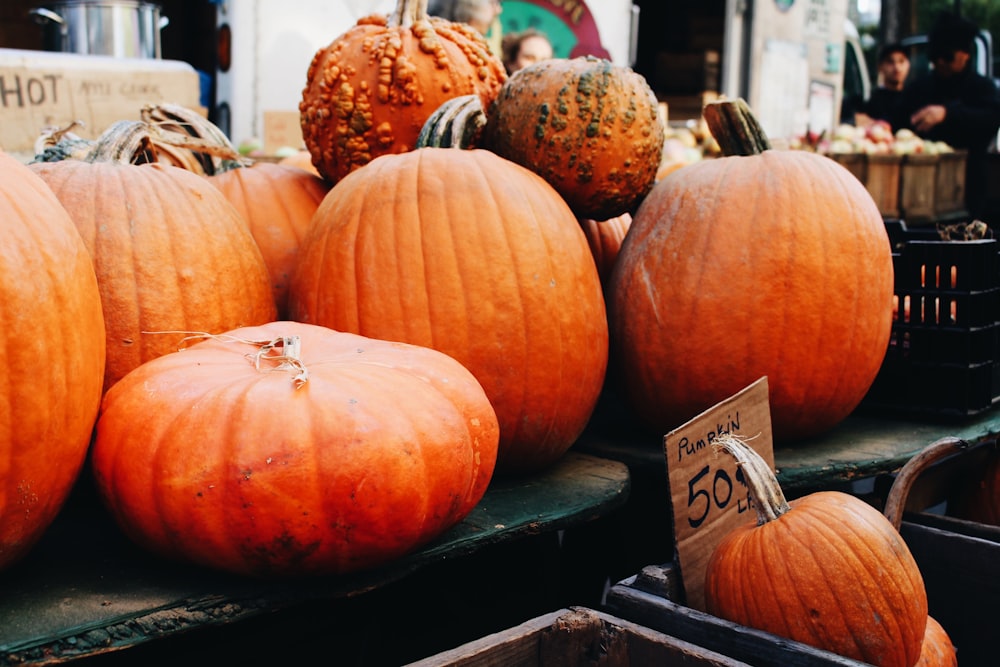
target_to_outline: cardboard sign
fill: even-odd
[[[767,378],[763,377],[735,395],[711,408],[664,437],[664,451],[666,460],[678,567],[687,606],[704,611],[704,580],[707,564],[717,544],[733,529],[743,523],[757,520],[742,472],[732,457],[712,446],[713,441],[727,433],[745,438],[773,470],[773,450]]]
[[[284,111],[272,110],[263,112],[264,128],[264,135],[263,140],[265,154],[274,155],[279,149],[286,148],[300,149],[305,147],[301,129],[300,114],[297,110],[291,111]]]
[[[187,63],[154,59],[140,59],[0,49],[0,147],[9,152],[31,152],[38,137],[46,126],[64,127],[74,120],[83,122],[73,132],[85,138],[95,138],[116,120],[139,119],[144,104],[169,102],[199,110],[200,83],[197,72]]]

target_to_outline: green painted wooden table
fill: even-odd
[[[91,496],[74,497],[27,559],[0,575],[0,664],[47,664],[115,652],[191,630],[223,626],[309,603],[359,598],[410,576],[423,567],[463,558],[490,547],[575,527],[602,517],[625,504],[631,485],[627,467],[622,463],[572,451],[552,468],[534,476],[495,480],[481,502],[466,519],[429,546],[387,567],[351,576],[308,579],[300,582],[260,582],[161,561],[128,543]]]
[[[838,426],[825,434],[798,442],[793,445],[776,444],[774,452],[777,476],[784,490],[792,492],[831,487],[896,471],[920,449],[942,437],[953,436],[974,442],[997,437],[1000,432],[1000,410],[995,409],[961,420],[943,420],[917,419],[870,414],[860,411],[850,416]],[[612,424],[605,424],[588,431],[576,446],[577,450],[641,467],[666,469],[661,438],[634,430],[616,431]]]

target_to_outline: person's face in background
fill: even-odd
[[[969,52],[961,50],[957,50],[949,54],[945,54],[937,57],[933,60],[934,70],[937,75],[947,79],[960,73],[965,69],[967,64],[971,57]]]
[[[484,0],[481,10],[469,21],[469,25],[484,35],[488,33],[494,21],[502,12],[502,5],[500,0]]]
[[[527,36],[520,43],[517,57],[511,65],[511,73],[519,70],[541,61],[553,58],[553,50],[551,44],[545,37],[539,36]]]
[[[893,90],[902,90],[910,69],[910,62],[908,58],[905,54],[898,52],[891,52],[879,63],[879,72],[882,79],[883,87]]]

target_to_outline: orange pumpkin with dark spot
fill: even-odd
[[[479,95],[484,109],[493,101],[507,77],[502,62],[491,52],[484,38],[470,26],[426,16],[426,0],[400,0],[391,15],[370,15],[315,54],[307,73],[307,81],[299,107],[303,138],[318,172],[333,183],[380,155],[414,150],[420,131],[427,119],[445,100],[468,94]]]

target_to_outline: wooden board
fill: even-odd
[[[483,638],[413,663],[409,667],[507,667],[514,665],[525,667],[575,667],[592,663],[594,656],[600,656],[600,664],[609,667],[645,667],[649,665],[672,665],[676,667],[748,667],[747,663],[733,659],[662,633],[586,607],[561,610],[532,619],[518,626]]]
[[[896,471],[910,458],[925,446],[944,436],[953,436],[973,442],[997,437],[1000,432],[1000,411],[992,410],[963,420],[913,420],[875,415],[859,411],[825,434],[791,444],[774,443],[774,456],[777,476],[785,492],[793,495],[801,491],[835,486]],[[654,434],[643,434],[637,430],[616,429],[614,425],[606,425],[588,430],[574,448],[578,450],[644,468],[663,470],[665,466],[660,445],[662,438]]]
[[[628,470],[623,464],[571,451],[553,467],[536,475],[495,480],[481,502],[466,519],[429,546],[385,568],[350,576],[315,578],[294,582],[262,582],[163,561],[129,544],[92,497],[83,492],[70,503],[26,560],[0,575],[0,661],[19,664],[52,663],[114,651],[191,630],[222,626],[263,614],[294,608],[309,602],[354,598],[402,579],[427,565],[470,555],[489,546],[507,543],[529,536],[558,531],[602,517],[625,503],[630,488]]]

